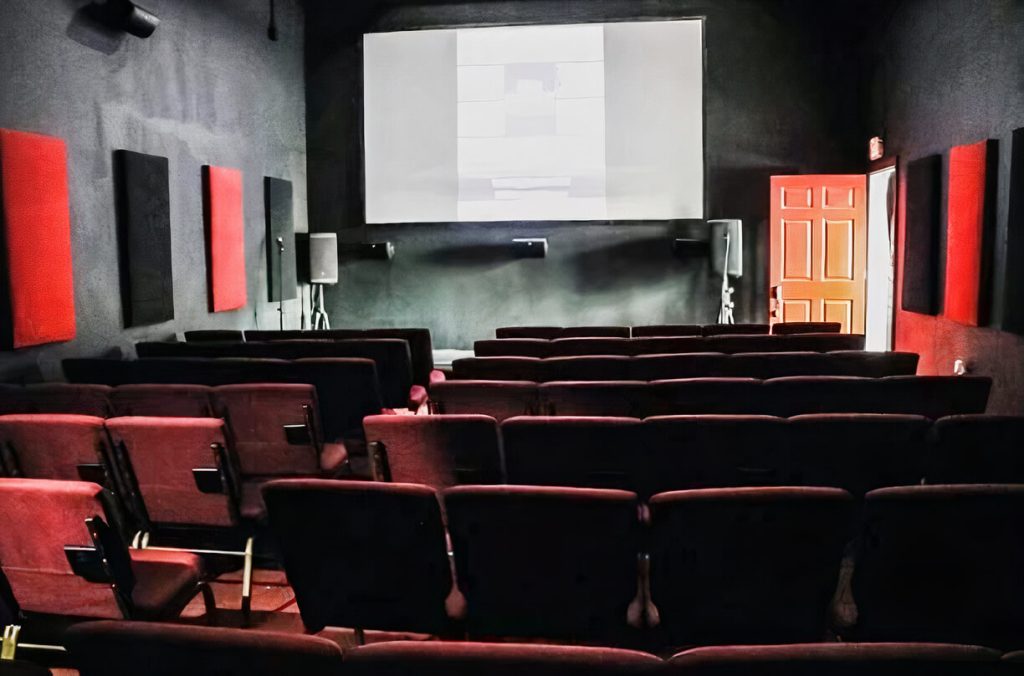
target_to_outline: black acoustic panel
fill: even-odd
[[[266,225],[266,238],[268,297],[269,301],[297,298],[296,250],[296,242],[294,228],[292,183],[287,180],[265,177],[264,186]]]
[[[1002,325],[1004,330],[1024,335],[1024,128],[1013,131],[1009,194],[1009,207],[1007,233],[1006,264],[1004,299],[1005,299]]]
[[[134,326],[164,322],[174,318],[173,286],[169,192],[169,171],[167,158],[119,149],[115,154],[115,165],[117,173],[118,213],[122,282],[122,295],[126,326]]]
[[[903,267],[902,310],[933,315],[939,312],[940,291],[938,281],[940,266],[941,206],[942,188],[942,156],[932,155],[911,162],[907,165],[905,232]]]

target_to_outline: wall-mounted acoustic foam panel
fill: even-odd
[[[163,322],[174,319],[168,158],[123,150],[115,151],[115,168],[117,180],[118,213],[123,299],[126,326],[134,326]]]
[[[1024,335],[1024,128],[1013,131],[1009,195],[1009,210],[1007,231],[1006,268],[1004,283],[1004,305],[1002,325],[1003,329]]]
[[[210,309],[213,313],[243,308],[247,303],[245,261],[242,172],[234,169],[210,166],[203,166],[203,187],[204,209],[207,243],[207,261]]]
[[[946,318],[975,327],[986,321],[990,303],[991,250],[995,213],[996,178],[998,174],[997,147],[995,141],[984,141],[952,148],[949,157],[949,189],[948,193],[945,286],[943,313]]]
[[[938,278],[940,258],[940,221],[942,186],[942,156],[932,155],[909,162],[907,166],[905,232],[903,267],[902,310],[933,315],[938,313],[939,307]]]
[[[4,263],[0,276],[0,318],[3,348],[17,348],[73,339],[76,331],[72,264],[66,146],[63,140],[36,134],[0,129],[0,226]]]
[[[265,176],[264,183],[264,199],[265,203],[268,300],[277,302],[282,299],[293,299],[297,296],[296,247],[294,227],[292,185],[290,181]]]

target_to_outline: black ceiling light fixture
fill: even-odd
[[[153,12],[137,5],[130,0],[93,0],[92,8],[94,16],[105,24],[140,38],[147,38],[151,36],[159,24],[160,20]]]
[[[267,37],[272,41],[277,41],[278,37],[277,25],[276,24],[275,0],[269,0],[269,24],[267,30]]]

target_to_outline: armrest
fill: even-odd
[[[437,369],[431,371],[429,379],[429,384],[432,385],[437,383],[446,381],[446,376],[444,372]]]
[[[192,471],[194,482],[199,491],[204,494],[223,494],[225,491],[220,469],[216,468],[193,468]]]

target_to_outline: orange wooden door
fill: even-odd
[[[801,321],[834,321],[842,323],[842,332],[863,333],[865,328],[867,251],[866,180],[865,175],[809,175],[805,176],[776,176],[771,178],[770,265],[770,323]]]

